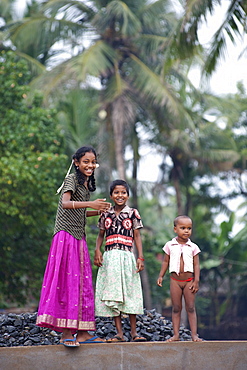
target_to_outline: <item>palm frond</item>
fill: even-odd
[[[145,105],[149,105],[152,110],[152,105],[156,105],[156,109],[167,109],[166,115],[172,116],[174,120],[179,123],[184,122],[184,126],[193,131],[194,131],[195,127],[192,116],[184,104],[181,104],[180,95],[169,82],[169,78],[163,78],[154,72],[145,64],[133,55],[130,55],[131,59],[128,63],[131,71],[131,76],[130,85],[134,87],[140,96],[139,101],[144,100]]]
[[[170,2],[162,0],[157,1],[149,2],[139,10],[138,15],[141,21],[143,30],[144,32],[154,34],[166,36],[170,33],[170,30],[174,28],[176,24],[177,20],[176,18],[176,14],[173,10]]]
[[[132,83],[138,91],[142,91],[147,97],[152,99],[154,103],[162,105],[166,104],[173,113],[177,115],[178,113],[178,99],[175,97],[171,86],[167,86],[162,82],[161,78],[148,68],[149,67],[134,55],[131,53],[130,58],[129,65],[133,72],[132,74]]]
[[[217,3],[220,4],[221,0],[203,0],[205,1],[197,0],[186,0],[184,6],[184,12],[183,16],[181,20],[180,31],[178,35],[179,44],[184,51],[188,48],[192,53],[194,45],[198,43],[198,30],[201,22],[203,18],[206,19],[208,12],[212,14],[213,10]]]
[[[46,71],[31,81],[30,85],[32,94],[36,90],[42,90],[45,99],[57,89],[62,86],[70,83],[71,86],[75,85],[76,87],[77,83],[76,80],[73,81],[74,73],[70,65],[71,61],[65,61],[57,66],[53,69],[49,71]]]
[[[78,80],[85,80],[86,76],[88,75],[97,76],[95,77],[103,76],[101,77],[107,76],[108,71],[114,69],[114,62],[117,58],[117,52],[106,43],[102,40],[99,40],[96,42],[81,54],[71,60],[71,65],[73,69],[76,73]]]
[[[45,71],[45,67],[40,62],[28,55],[17,50],[14,50],[15,54],[22,58],[26,60],[29,66],[31,72],[33,76],[38,75],[39,75]]]
[[[93,25],[95,26],[99,33],[104,34],[106,33],[106,37],[111,37],[111,33],[107,36],[110,29],[123,37],[132,37],[136,34],[141,30],[141,24],[139,20],[136,16],[124,2],[120,1],[111,1],[105,8],[101,9],[95,17],[93,21]]]
[[[63,18],[65,18],[69,20],[73,19],[75,22],[75,19],[81,23],[82,23],[89,20],[90,19],[95,15],[95,11],[92,6],[87,5],[85,1],[77,1],[57,0],[52,0],[45,2],[45,3],[42,9],[48,15],[52,17],[58,16],[59,14],[63,16]]]
[[[60,40],[66,37],[71,38],[71,34],[73,31],[74,37],[82,36],[81,35],[84,29],[82,26],[74,22],[68,21],[64,19],[60,20],[53,18],[48,18],[44,16],[35,17],[26,19],[22,23],[12,26],[9,30],[11,39],[16,46],[19,47],[26,44],[28,45],[34,43],[35,40],[37,44],[42,45],[37,49],[43,50],[46,46],[46,49],[50,47]]]
[[[1,0],[0,5],[0,10],[1,18],[5,20],[6,23],[12,19],[12,10],[15,0]]]
[[[141,43],[141,47],[143,55],[146,55],[148,59],[149,58],[157,59],[157,53],[161,53],[169,45],[170,39],[169,37],[151,34],[145,34],[142,33],[139,38],[136,38],[136,44]]]
[[[76,89],[69,92],[69,94],[64,96],[58,107],[58,116],[59,126],[64,130],[65,134],[68,151],[68,154],[74,152],[76,148],[80,147],[82,142],[91,142],[93,146],[95,143],[92,142],[93,138],[96,136],[98,127],[94,122],[95,116],[96,118],[97,107],[96,103],[98,99],[98,91],[90,89],[84,90]]]
[[[114,69],[114,61],[116,58],[116,52],[103,41],[99,40],[83,53],[60,64],[51,70],[41,75],[32,81],[31,85],[32,89],[42,89],[46,97],[60,86],[64,84],[78,84],[78,82],[85,82],[88,76],[102,77],[107,76],[107,74],[110,69]]]
[[[247,16],[243,9],[236,0],[232,0],[227,11],[226,16],[222,24],[217,31],[214,36],[212,41],[212,45],[209,51],[209,55],[206,61],[205,65],[204,70],[206,74],[211,74],[215,70],[217,62],[220,58],[224,56],[226,50],[227,40],[226,36],[228,36],[231,42],[235,43],[236,41],[235,35],[241,36],[243,28],[246,24]]]
[[[104,101],[107,103],[113,102],[115,100],[119,97],[123,95],[126,90],[128,90],[128,86],[124,80],[121,77],[119,73],[115,73],[115,74],[111,76],[112,77],[108,79],[107,84],[104,90]]]

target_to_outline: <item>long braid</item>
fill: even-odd
[[[89,177],[88,182],[88,187],[89,191],[94,192],[96,189],[96,183],[94,175],[94,173]]]
[[[81,185],[85,185],[84,184],[86,180],[86,179],[85,175],[80,172],[79,167],[78,169],[74,163],[74,165],[75,169],[77,178],[78,179],[78,183]]]

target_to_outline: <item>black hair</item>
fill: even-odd
[[[180,220],[183,219],[187,219],[191,220],[192,223],[192,221],[190,217],[186,215],[180,215],[182,216],[177,216],[174,220],[174,227],[176,227]]]
[[[83,157],[86,153],[90,152],[94,154],[97,161],[97,156],[96,152],[94,148],[90,146],[84,146],[80,148],[79,148],[72,157],[72,158],[77,160],[79,162],[82,156]],[[88,179],[88,188],[90,192],[92,192],[96,190],[96,184],[95,182],[94,171],[91,176]],[[75,164],[74,162],[74,166],[79,184],[83,185],[85,182],[86,178],[84,174],[82,174]]]
[[[116,180],[115,180],[111,183],[110,188],[110,194],[111,196],[116,186],[121,185],[119,186],[124,186],[129,197],[129,186],[124,180],[118,179]]]

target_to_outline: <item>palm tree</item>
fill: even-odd
[[[178,121],[168,112],[163,109],[156,110],[155,120],[156,124],[153,130],[151,142],[157,146],[157,150],[165,157],[161,168],[162,176],[159,183],[170,183],[174,186],[178,214],[189,214],[192,210],[192,194],[197,194],[198,190],[196,191],[194,187],[197,182],[197,189],[200,185],[200,179],[204,176],[209,178],[233,169],[235,164],[240,157],[238,151],[233,134],[227,129],[222,129],[216,122],[209,122],[205,117],[212,107],[219,106],[221,100],[205,94],[201,95],[197,92],[193,90],[186,89],[186,94],[183,93],[184,86],[181,83],[180,95],[185,97],[184,105],[187,107],[188,114],[193,118],[193,124],[190,128],[186,119]]]
[[[34,86],[42,86],[45,92],[49,93],[62,84],[81,81],[90,85],[92,76],[96,77],[101,90],[101,108],[106,114],[104,122],[106,131],[109,138],[106,147],[114,147],[111,163],[112,168],[117,167],[119,177],[126,178],[125,171],[124,155],[126,138],[136,120],[138,104],[166,105],[169,111],[177,114],[181,107],[168,79],[162,78],[156,72],[157,66],[163,58],[164,50],[169,47],[171,35],[177,22],[175,14],[170,11],[170,2],[165,0],[150,2],[146,0],[130,1],[94,1],[90,2],[55,0],[51,0],[46,2],[37,15],[26,19],[22,22],[11,28],[11,39],[19,51],[28,53],[32,52],[32,56],[50,68],[59,55],[67,53],[67,59],[36,79]]]

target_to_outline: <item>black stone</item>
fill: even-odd
[[[9,313],[8,315],[4,314],[0,314],[0,347],[26,346],[49,345],[57,345],[60,343],[61,333],[47,328],[42,328],[35,325],[36,321],[37,313],[31,313],[17,314]],[[136,315],[137,323],[136,323],[138,335],[145,337],[149,341],[165,341],[173,335],[172,328],[172,323],[164,318],[161,314],[157,313],[155,309],[149,310],[144,309],[144,315]],[[113,318],[106,317],[96,317],[96,331],[91,333],[97,335],[101,338],[109,339],[116,334],[116,330]],[[130,328],[130,324],[128,315],[123,315],[122,322],[125,340],[127,341],[131,341]],[[192,340],[190,330],[181,326],[180,329],[180,334],[181,340],[186,341]]]
[[[7,326],[6,329],[7,332],[10,333],[14,332],[15,330],[15,326]]]
[[[30,334],[38,334],[40,332],[40,328],[37,326],[36,326],[30,330]]]

